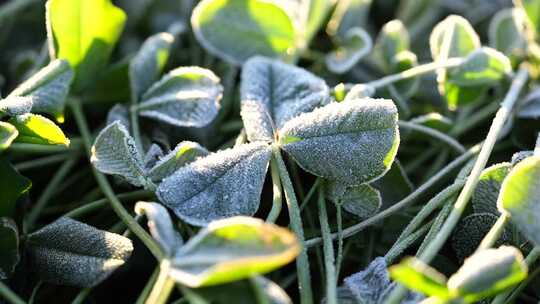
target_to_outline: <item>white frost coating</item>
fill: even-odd
[[[391,100],[379,99],[361,99],[345,101],[340,103],[334,103],[299,116],[286,123],[279,133],[281,147],[295,159],[301,167],[315,175],[329,179],[350,184],[360,184],[369,182],[381,176],[390,168],[395,156],[399,142],[399,135],[397,123],[398,116],[396,107]]]
[[[64,60],[55,60],[39,71],[30,78],[24,82],[8,95],[7,99],[17,96],[24,96],[32,98],[32,113],[45,113],[50,114],[58,118],[62,116],[64,111],[66,98],[69,91],[74,74],[68,62]]]
[[[147,219],[147,224],[153,237],[160,245],[168,257],[172,257],[178,248],[183,245],[183,240],[180,234],[175,229],[167,210],[162,206],[156,203],[142,202],[138,202],[135,206],[135,212],[139,215],[146,215]]]
[[[121,104],[115,104],[109,111],[107,115],[106,124],[109,125],[116,121],[120,121],[120,122],[127,130],[131,130],[131,125],[129,115],[129,111],[127,107],[125,105]]]
[[[0,101],[0,113],[4,113],[10,116],[22,115],[28,113],[32,110],[33,100],[31,97],[14,96],[1,100]]]
[[[248,139],[252,141],[273,141],[273,126],[279,129],[289,120],[303,113],[309,112],[322,105],[326,104],[330,101],[329,94],[329,89],[323,80],[303,69],[274,60],[258,56],[252,58],[246,62],[242,70],[240,91],[241,95],[242,115]]]
[[[480,39],[469,22],[463,17],[456,15],[451,15],[437,24],[434,28],[430,36],[430,40],[429,40],[432,57],[434,61],[438,60],[440,57],[445,58],[464,57],[474,50],[480,47],[481,45]],[[446,38],[448,42],[444,42]]]
[[[369,54],[372,48],[373,44],[372,40],[368,33],[361,28],[355,27],[347,31],[344,43],[325,57],[325,63],[329,70],[337,74],[341,74],[346,72],[352,68],[364,57]]]
[[[272,150],[268,145],[260,143],[253,143],[214,153],[199,159],[181,168],[174,174],[164,179],[158,188],[156,193],[160,201],[175,212],[178,217],[193,225],[203,226],[214,220],[240,215],[251,215],[255,213],[260,203],[260,196]]]
[[[105,279],[117,268],[126,262],[131,254],[133,247],[130,240],[120,235],[101,230],[66,217],[62,217],[56,221],[33,233],[28,236],[27,244],[29,259],[33,270],[37,272],[42,280],[56,284],[84,287],[93,287]]]
[[[144,186],[145,182],[143,164],[141,157],[136,147],[133,139],[123,125],[119,121],[115,121],[110,125],[103,129],[98,135],[92,148],[92,152],[91,161],[95,168],[101,172],[107,174],[112,174],[122,176],[130,183],[136,186]]]
[[[158,79],[164,65],[168,58],[170,49],[174,41],[174,36],[169,33],[158,33],[148,38],[142,45],[140,49],[133,59],[130,61],[129,72],[130,82],[132,97],[136,100]]]
[[[177,145],[175,149],[164,156],[148,171],[148,176],[155,182],[159,182],[172,174],[180,168],[192,162],[198,158],[209,154],[208,150],[195,142],[187,141],[183,141]]]
[[[151,118],[181,127],[203,127],[210,123],[217,115],[220,107],[219,103],[222,97],[223,89],[217,76],[209,70],[197,67],[182,67],[174,70],[165,75],[160,81],[156,83],[143,95],[141,103],[137,107],[140,115]]]

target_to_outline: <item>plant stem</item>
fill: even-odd
[[[322,183],[322,179],[318,177],[317,177],[314,183],[310,189],[307,194],[304,198],[300,206],[300,210],[302,211],[313,196],[321,184]]]
[[[90,202],[82,206],[72,210],[62,216],[73,218],[74,219],[79,218],[95,210],[101,209],[106,206],[110,201],[106,198]],[[130,201],[136,200],[143,199],[150,197],[154,194],[146,190],[138,190],[136,191],[119,194],[117,195],[117,199],[121,201],[129,200]]]
[[[528,70],[522,65],[515,77],[510,88],[494,118],[478,157],[468,178],[460,194],[457,199],[451,212],[439,232],[433,240],[419,257],[422,262],[429,264],[442,247],[450,235],[465,209],[472,194],[479,180],[481,174],[486,165],[492,150],[507,119],[512,111],[521,90],[528,78]],[[406,289],[403,285],[398,285],[392,292],[385,303],[388,304],[395,304],[399,303],[405,293]]]
[[[0,22],[1,22],[6,18],[13,17],[18,13],[26,9],[28,6],[39,3],[42,1],[40,0],[12,0],[0,6]]]
[[[293,185],[289,175],[284,161],[278,147],[273,147],[273,159],[277,164],[284,191],[290,218],[290,225],[292,230],[296,235],[302,247],[301,251],[296,261],[300,295],[302,304],[313,304],[313,298],[307,250],[307,248],[305,241],[301,215]]]
[[[386,253],[385,258],[386,262],[390,265],[394,260],[413,244],[422,236],[427,233],[433,223],[434,220],[431,220],[419,229],[408,235],[398,242],[395,243],[390,250]]]
[[[139,296],[136,302],[136,304],[144,304],[154,285],[160,273],[160,268],[158,267],[157,266],[151,275],[142,291]]]
[[[161,249],[152,238],[133,218],[130,214],[123,206],[116,196],[106,177],[98,171],[91,165],[92,171],[99,186],[113,209],[117,215],[126,225],[145,245],[159,261],[163,258],[163,253]],[[92,141],[90,131],[80,103],[76,101],[69,103],[71,107],[74,117],[83,139],[86,149],[87,156],[90,160],[91,155]]]
[[[269,300],[263,288],[259,282],[258,282],[256,277],[250,277],[249,280],[250,284],[252,288],[256,299],[256,303],[259,304],[270,304]]]
[[[495,113],[500,107],[498,103],[494,102],[481,108],[473,114],[468,117],[460,122],[454,125],[450,131],[449,131],[448,135],[452,137],[457,137],[468,131]]]
[[[68,153],[64,154],[62,154],[47,156],[41,158],[33,159],[28,161],[17,163],[14,167],[19,171],[23,171],[27,170],[41,167],[53,164],[59,162],[63,161],[71,157],[72,155]]]
[[[267,217],[266,221],[269,222],[274,223],[280,215],[282,208],[282,188],[281,181],[278,168],[275,162],[271,162],[270,165],[272,182],[273,184],[273,202],[271,210]]]
[[[326,209],[325,201],[323,192],[319,190],[318,200],[319,218],[323,242],[324,259],[326,279],[326,303],[331,304],[337,304],[337,284],[335,264],[334,255],[334,250],[331,237],[331,233],[330,228],[328,222],[328,217]]]
[[[59,153],[77,150],[80,148],[79,143],[72,141],[69,146],[69,147],[61,145],[47,145],[24,143],[13,143],[9,148],[9,152],[14,153],[42,154]]]
[[[481,242],[476,251],[487,249],[493,246],[499,238],[504,230],[506,225],[510,218],[509,214],[507,212],[503,212],[487,234],[484,237]]]
[[[431,178],[424,184],[416,189],[416,190],[400,201],[392,206],[382,211],[374,216],[359,223],[343,230],[343,238],[349,237],[361,231],[365,228],[381,220],[406,207],[417,199],[421,195],[428,190],[445,176],[464,163],[479,152],[480,146],[476,145],[466,153],[457,158]],[[310,247],[318,244],[323,240],[319,237],[317,237],[306,241],[306,246]],[[337,234],[332,234],[333,239],[337,238]]]
[[[134,105],[130,107],[130,119],[133,138],[136,146],[138,150],[141,155],[144,155],[140,130],[139,124],[138,109],[134,103]]]
[[[160,264],[159,275],[145,303],[148,304],[162,304],[166,303],[175,285],[175,282],[169,275],[171,261],[167,259],[163,259]]]
[[[82,304],[86,298],[87,298],[90,293],[92,289],[90,288],[84,288],[78,293],[76,297],[72,302],[71,304]]]
[[[398,121],[399,127],[403,128],[417,131],[430,136],[443,142],[455,150],[460,153],[466,153],[466,148],[453,138],[435,129],[427,127],[413,123],[405,121]]]
[[[1,281],[0,282],[0,297],[3,298],[12,304],[25,304],[27,303],[23,300],[16,294],[6,285]]]
[[[337,223],[338,245],[337,255],[336,268],[336,279],[339,280],[339,276],[343,259],[343,237],[342,216],[342,209],[341,205],[337,204],[336,205],[336,219]]]

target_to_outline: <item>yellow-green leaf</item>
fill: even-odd
[[[24,114],[12,118],[8,121],[18,130],[19,134],[15,141],[17,142],[48,145],[62,145],[69,146],[69,140],[55,123],[48,119],[40,115],[34,114]]]

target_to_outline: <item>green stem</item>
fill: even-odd
[[[275,162],[271,162],[270,165],[271,171],[271,175],[273,186],[273,202],[271,210],[266,220],[268,222],[274,223],[280,215],[282,208],[282,188],[281,181],[278,168]]]
[[[421,261],[427,264],[432,260],[442,247],[450,235],[465,209],[472,194],[479,180],[481,174],[486,165],[490,155],[502,129],[514,106],[521,90],[528,78],[528,70],[523,66],[521,66],[513,81],[511,86],[500,107],[496,114],[483,145],[465,185],[457,199],[451,212],[438,234],[419,257]],[[398,304],[405,292],[405,287],[400,285],[393,290],[385,304]]]
[[[14,166],[18,171],[23,171],[27,170],[41,167],[49,165],[63,161],[71,157],[72,155],[68,153],[64,154],[61,154],[48,156],[27,161],[18,163]]]
[[[86,298],[87,298],[90,293],[92,289],[90,288],[84,288],[78,293],[76,297],[72,302],[71,304],[82,304]]]
[[[316,191],[322,183],[323,181],[321,178],[317,177],[314,183],[304,198],[300,206],[300,207],[301,212],[306,206],[316,192]]]
[[[337,284],[335,264],[334,255],[334,250],[331,237],[331,233],[328,221],[328,217],[326,209],[326,204],[323,192],[319,190],[318,200],[319,218],[321,230],[323,241],[323,245],[324,259],[326,279],[326,303],[331,304],[337,304]]]
[[[359,223],[343,230],[343,238],[349,237],[361,231],[365,228],[389,216],[413,203],[418,197],[424,193],[441,180],[447,175],[478,153],[479,149],[479,144],[473,147],[466,153],[457,158],[440,171],[424,184],[416,189],[416,190],[400,201],[392,206],[382,211],[374,216]],[[323,240],[319,237],[305,241],[308,247],[317,245]],[[332,238],[337,238],[337,234],[332,234]]]
[[[23,300],[16,294],[6,285],[1,281],[0,282],[0,298],[3,298],[12,304],[25,304],[27,303]]]
[[[27,9],[28,6],[42,2],[41,0],[12,0],[0,6],[0,22],[3,22],[4,19],[7,18],[13,17],[18,13],[26,9]]]
[[[492,247],[495,243],[500,237],[504,230],[506,225],[510,218],[509,214],[507,212],[503,212],[487,234],[485,235],[477,249],[477,251],[483,250]]]
[[[453,126],[448,135],[455,138],[475,127],[482,122],[493,115],[500,107],[498,103],[492,102],[487,105],[482,107],[477,111],[473,114]]]
[[[160,268],[156,267],[154,271],[151,275],[142,291],[139,296],[136,302],[136,304],[144,304],[150,293],[160,273]]]
[[[109,201],[112,208],[118,216],[135,235],[139,238],[158,260],[163,259],[163,253],[160,247],[155,242],[151,236],[137,223],[130,214],[123,206],[116,196],[106,177],[92,166],[91,165],[93,173],[98,184],[105,196]],[[81,106],[79,102],[75,101],[70,104],[74,117],[83,139],[86,149],[87,156],[90,160],[91,155],[92,143],[91,134]]]
[[[388,265],[392,264],[394,260],[398,257],[408,248],[413,244],[422,236],[427,233],[433,223],[433,220],[427,223],[419,229],[409,235],[393,245],[391,249],[385,254],[385,259]]]
[[[167,259],[163,259],[160,264],[159,275],[145,303],[150,304],[162,304],[166,303],[175,285],[175,281],[169,276],[170,266],[171,262]]]
[[[253,289],[257,304],[270,304],[270,302],[265,292],[263,287],[260,282],[258,282],[256,277],[250,277],[249,280],[250,284],[252,288]]]
[[[301,251],[296,261],[297,270],[300,295],[302,304],[313,304],[313,296],[312,292],[307,247],[305,243],[304,233],[302,225],[302,220],[297,200],[292,182],[289,175],[284,161],[281,155],[279,148],[273,146],[273,161],[277,162],[280,178],[281,178],[290,217],[290,224],[291,228],[296,235],[302,247]]]
[[[76,143],[73,139],[69,146],[57,145],[47,145],[24,143],[13,143],[9,148],[9,152],[14,153],[42,154],[59,153],[67,152],[77,150],[81,147],[80,146],[77,141]]]
[[[342,209],[341,205],[337,204],[336,205],[336,218],[337,224],[338,246],[337,254],[336,269],[336,279],[340,280],[339,279],[339,276],[343,259],[343,236]]]
[[[417,131],[439,140],[443,142],[455,150],[460,153],[466,153],[466,148],[464,147],[457,141],[453,138],[435,129],[427,127],[413,123],[405,121],[398,121],[399,127],[403,128]]]
[[[135,105],[130,108],[130,119],[133,138],[136,146],[138,150],[142,155],[144,154],[140,130],[138,113],[138,109]]]
[[[97,210],[101,209],[111,202],[107,198],[96,200],[97,201],[90,202],[82,206],[72,210],[62,216],[69,217],[75,219],[80,218],[89,213]],[[130,201],[144,199],[154,196],[152,195],[154,194],[146,190],[138,190],[136,191],[119,194],[116,196],[118,200],[123,201]]]

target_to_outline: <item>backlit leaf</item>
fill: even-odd
[[[260,143],[253,143],[211,154],[182,167],[172,175],[164,179],[159,186],[156,194],[162,203],[173,210],[178,217],[193,225],[202,226],[206,225],[212,221],[238,215],[253,215],[258,209],[263,184],[271,154],[271,149],[268,145]]]
[[[0,217],[10,217],[14,216],[17,200],[30,189],[32,184],[30,180],[18,173],[5,157],[0,157],[0,190],[1,196],[0,203]]]
[[[180,234],[175,229],[167,210],[161,205],[156,203],[138,202],[135,206],[135,212],[139,215],[145,215],[148,220],[148,226],[153,238],[155,239],[165,252],[167,256],[172,257],[178,248],[183,245],[183,240]]]
[[[202,0],[194,9],[191,18],[191,23],[196,38],[207,51],[233,64],[240,65],[254,55],[261,55],[276,58],[285,58],[291,56],[295,51],[296,35],[293,22],[285,10],[272,1],[250,0]]]
[[[537,37],[540,35],[540,1],[538,0],[515,0],[514,2],[516,6],[522,8],[526,14],[528,18]]]
[[[16,142],[37,144],[50,145],[60,145],[69,146],[70,141],[56,124],[50,120],[42,116],[35,114],[30,114],[30,113],[13,117],[8,122],[17,128],[19,135],[16,139]]]
[[[18,136],[18,132],[16,128],[12,125],[6,122],[4,122],[0,121],[0,152],[7,149],[16,138]]]
[[[414,258],[407,258],[400,263],[390,267],[389,270],[390,276],[395,280],[413,290],[419,291],[430,296],[436,296],[443,299],[451,297],[446,285],[446,278],[434,269]]]
[[[328,54],[325,58],[326,65],[329,70],[335,73],[341,74],[346,72],[352,68],[357,64],[359,60],[368,55],[372,47],[372,42],[370,36],[362,28],[356,27],[349,30],[342,43],[335,50]]]
[[[301,167],[315,175],[339,182],[354,184],[366,183],[383,175],[391,166],[399,145],[399,139],[397,123],[397,110],[392,101],[381,99],[359,99],[330,104],[312,112],[303,114],[287,122],[279,132],[279,142],[284,151],[290,154]]]
[[[523,58],[526,54],[527,37],[526,36],[526,16],[522,10],[515,8],[510,8],[499,11],[493,18],[490,23],[488,33],[490,46],[505,54],[514,61]]]
[[[460,16],[454,15],[450,15],[435,26],[430,36],[430,46],[432,57],[435,61],[440,59],[444,60],[448,58],[460,57],[464,57],[468,55],[473,51],[481,46],[480,39],[468,21]]]
[[[183,142],[179,143],[175,149],[163,157],[149,170],[148,175],[154,182],[158,182],[171,175],[180,168],[194,161],[200,157],[205,156],[210,152],[197,143],[188,141]]]
[[[180,67],[166,74],[161,80],[150,87],[143,96],[140,103],[136,108],[139,112],[141,116],[147,117],[168,123],[180,127],[203,127],[210,123],[216,116],[220,107],[219,102],[222,96],[223,88],[219,83],[219,79],[214,73],[209,70],[197,67]]]
[[[10,274],[14,271],[15,267],[19,261],[19,238],[18,231],[17,227],[15,223],[12,219],[4,217],[0,217],[0,279],[4,280],[8,278]]]
[[[243,217],[234,217],[211,223],[183,246],[176,254],[172,263],[171,277],[182,284],[192,287],[209,286],[233,281],[268,272],[291,262],[300,253],[300,247],[295,235],[287,230],[255,218]]]
[[[380,62],[385,72],[390,73],[397,70],[394,65],[396,55],[404,51],[408,51],[410,48],[410,42],[409,33],[401,21],[397,20],[392,20],[383,26],[377,38],[375,46],[375,55],[378,56]]]
[[[367,184],[363,184],[355,186],[351,186],[338,182],[329,182],[327,185],[327,194],[329,198],[348,212],[362,218],[368,218],[378,212],[382,204],[381,194],[378,190]]]
[[[271,142],[274,138],[273,133],[275,128],[281,128],[288,120],[303,113],[311,111],[329,101],[329,89],[324,81],[307,71],[297,67],[263,57],[256,57],[249,60],[244,66],[242,71],[241,94],[242,116],[248,139],[253,142],[258,140]]]
[[[91,287],[98,284],[109,276],[112,272],[125,263],[130,256],[133,249],[132,242],[127,238],[120,235],[97,229],[93,227],[66,217],[62,218],[29,235],[26,244],[32,269],[37,272],[41,279],[50,283],[82,287]]]

